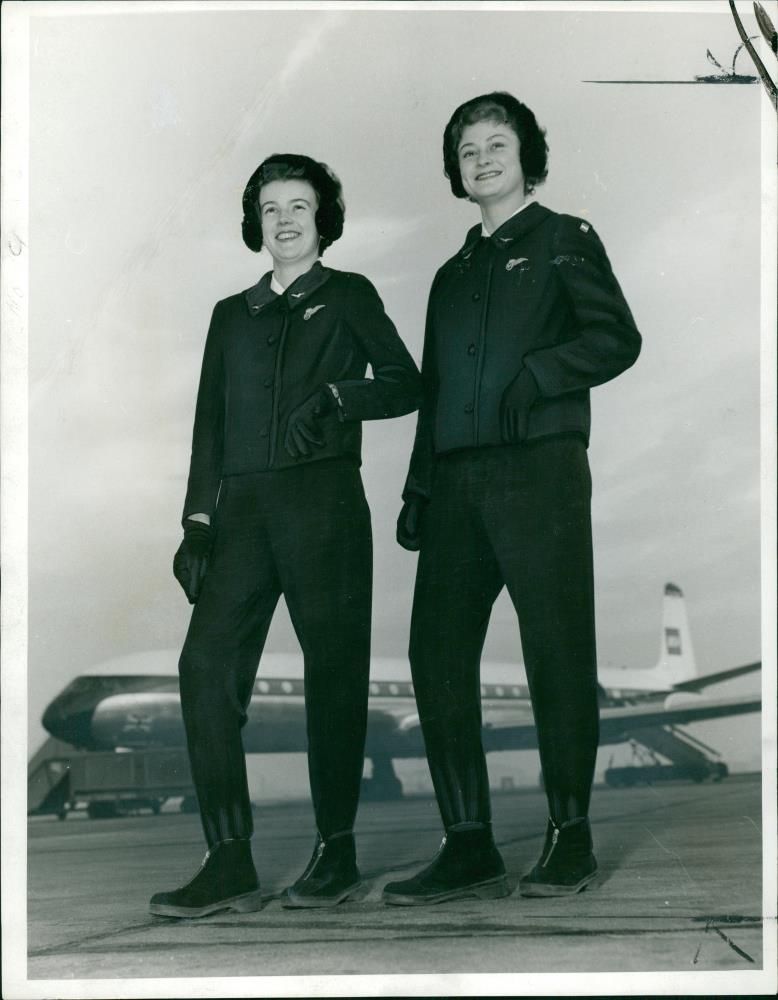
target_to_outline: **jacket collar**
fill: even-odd
[[[469,258],[476,246],[482,238],[493,245],[497,249],[506,248],[541,224],[552,214],[550,210],[534,201],[524,209],[507,220],[493,233],[488,237],[482,237],[481,233],[482,229],[481,222],[474,226],[468,231],[464,244],[459,252],[459,256],[465,259]]]
[[[285,300],[290,311],[307,300],[310,295],[331,277],[332,271],[316,261],[310,269],[287,287],[282,295],[278,295],[270,289],[272,272],[267,272],[256,285],[244,292],[246,303],[251,315],[256,315],[271,302],[278,299]]]

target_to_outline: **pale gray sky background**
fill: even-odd
[[[587,78],[688,78],[711,71],[706,48],[727,66],[739,41],[725,3],[719,13],[338,10],[142,13],[35,16],[30,20],[29,423],[29,668],[30,750],[41,741],[40,713],[68,680],[104,659],[135,651],[181,645],[190,610],[170,570],[180,533],[196,387],[206,329],[214,301],[252,285],[270,265],[240,241],[241,193],[252,170],[267,154],[294,150],[328,162],[342,178],[347,206],[345,235],[323,258],[331,266],[360,271],[373,281],[415,359],[420,360],[426,297],[435,270],[461,243],[478,210],[453,198],[442,174],[441,132],[454,106],[479,93],[506,88],[534,108],[550,144],[550,174],[537,199],[553,209],[584,216],[599,230],[644,338],[643,356],[625,376],[593,392],[592,461],[600,665],[649,665],[657,658],[662,586],[671,579],[685,590],[697,653],[705,673],[760,657],[759,412],[760,272],[760,86],[634,87],[585,84]],[[373,514],[375,541],[374,652],[388,657],[405,654],[416,559],[394,543],[394,524],[416,422],[410,417],[365,426],[363,474]],[[519,659],[518,630],[510,603],[502,598],[495,609],[485,655],[498,660]],[[298,648],[282,607],[268,640],[270,651]],[[744,52],[737,69],[751,71]]]

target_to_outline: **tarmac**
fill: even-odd
[[[499,973],[525,976],[533,973],[754,972],[763,968],[761,788],[759,776],[733,776],[718,784],[675,783],[627,789],[595,788],[592,811],[595,846],[601,870],[599,884],[572,898],[468,900],[427,907],[388,907],[380,901],[384,883],[411,874],[435,854],[442,833],[434,799],[411,796],[400,802],[361,804],[357,827],[359,864],[371,891],[364,899],[326,911],[291,911],[282,908],[278,894],[301,873],[313,848],[314,826],[310,806],[304,802],[265,804],[255,810],[254,854],[266,901],[261,911],[182,921],[150,916],[146,907],[153,892],[185,883],[198,867],[204,850],[199,817],[168,811],[103,820],[38,818],[28,821],[28,979],[37,981],[187,977],[326,976]],[[494,831],[513,884],[533,864],[541,848],[546,818],[545,798],[540,791],[526,789],[493,794]],[[247,995],[283,995],[280,990]]]

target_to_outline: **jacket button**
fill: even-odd
[[[477,291],[472,294],[472,299],[475,303],[481,299],[481,293]]]
[[[474,408],[473,404],[471,403],[467,403],[464,408],[464,412],[467,414],[471,414],[473,412]]]
[[[467,351],[468,355],[472,356],[475,355],[476,351],[476,345],[472,343],[468,346]]]
[[[267,438],[269,433],[268,428],[265,427],[260,430],[260,437]]]
[[[265,388],[271,388],[273,385],[273,378],[269,378],[265,380],[263,384]]]
[[[275,343],[277,339],[275,335],[272,335],[267,337],[267,341],[268,345],[271,345]]]

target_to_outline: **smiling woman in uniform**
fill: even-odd
[[[395,905],[420,905],[470,897],[503,897],[511,889],[492,833],[489,785],[481,733],[480,660],[492,606],[505,586],[517,613],[550,815],[540,860],[519,884],[524,896],[572,895],[592,883],[597,871],[588,816],[598,739],[598,710],[589,470],[590,390],[619,375],[637,360],[642,340],[600,240],[589,221],[550,210],[529,197],[546,176],[548,145],[532,110],[507,92],[493,92],[468,100],[454,111],[443,133],[444,172],[455,197],[470,200],[481,212],[460,250],[439,268],[430,290],[422,367],[423,399],[396,533],[401,546],[419,552],[410,636],[410,661],[425,746],[445,832],[440,852],[417,876],[386,885],[383,899]]]
[[[188,486],[183,515],[184,539],[174,560],[174,571],[194,609],[179,665],[181,695],[190,759],[208,850],[199,872],[182,888],[154,895],[149,908],[155,914],[198,917],[223,909],[252,910],[262,905],[250,844],[253,827],[241,734],[261,655],[276,604],[282,593],[303,651],[310,783],[317,829],[316,845],[309,866],[283,897],[288,907],[333,906],[361,891],[353,832],[363,766],[368,691],[372,581],[371,520],[360,477],[362,420],[400,416],[415,409],[419,401],[419,373],[371,283],[362,275],[325,268],[318,258],[343,233],[344,207],[340,182],[326,165],[304,156],[285,153],[267,158],[251,176],[243,195],[243,239],[251,251],[269,250],[274,266],[254,287],[216,303],[208,333],[197,400]]]

